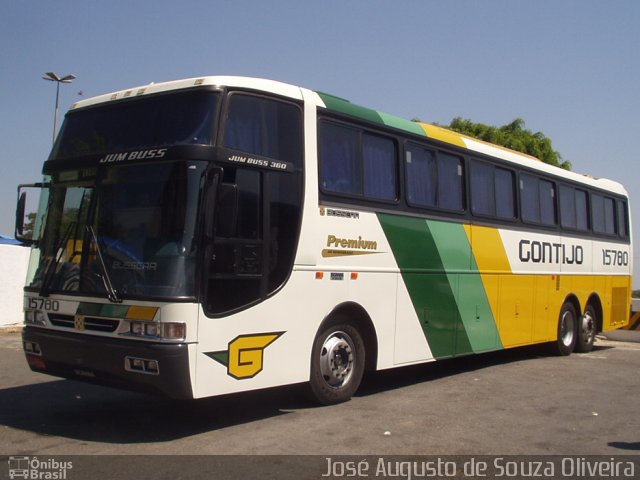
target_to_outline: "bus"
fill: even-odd
[[[621,184],[556,168],[529,156],[454,133],[434,125],[407,120],[357,105],[336,96],[265,79],[213,76],[147,85],[80,101],[70,108],[43,170],[42,182],[18,187],[16,236],[33,244],[24,294],[23,346],[30,369],[51,375],[179,398],[197,398],[302,383],[322,405],[346,401],[354,395],[365,372],[542,343],[560,355],[592,350],[596,333],[626,325],[630,310],[632,257],[629,200]],[[36,215],[26,214],[27,195],[38,198]]]

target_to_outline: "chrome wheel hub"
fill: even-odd
[[[338,331],[330,334],[324,342],[320,354],[320,367],[321,373],[326,383],[333,388],[339,388],[348,383],[352,375],[355,359],[355,350],[352,339],[344,332]]]

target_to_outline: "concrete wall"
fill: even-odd
[[[2,272],[2,281],[0,281],[0,326],[23,323],[23,289],[26,278],[30,249],[22,246],[6,245],[0,245],[0,272]]]

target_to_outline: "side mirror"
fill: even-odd
[[[18,198],[16,211],[15,228],[15,238],[21,242],[28,245],[34,244],[37,240],[35,233],[36,229],[37,205],[42,189],[49,186],[41,183],[34,184],[24,184],[18,186]],[[32,192],[28,195],[27,189],[34,190],[38,190]]]
[[[17,205],[16,213],[15,234],[16,238],[20,237],[24,238],[24,225],[26,202],[26,192],[19,192],[19,197]]]

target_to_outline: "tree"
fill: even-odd
[[[510,123],[500,127],[491,126],[480,123],[476,123],[461,117],[455,117],[445,128],[485,141],[512,149],[535,157],[546,163],[570,170],[572,164],[568,161],[563,161],[562,156],[552,146],[552,141],[541,132],[533,132],[525,128],[525,121],[519,117]]]

